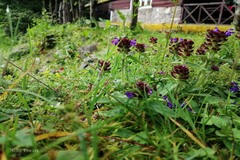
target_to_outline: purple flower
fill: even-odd
[[[138,43],[137,45],[136,43],[136,47],[137,51],[141,52],[145,52],[145,46],[146,48],[145,44]]]
[[[228,37],[232,35],[233,34],[234,34],[233,28],[228,29],[225,33],[226,37]]]
[[[119,43],[120,39],[116,37],[111,41],[112,44],[117,45]]]
[[[152,37],[151,37],[149,41],[150,43],[155,44],[157,43],[158,38]]]
[[[188,111],[193,112],[192,108],[188,107],[188,109],[187,107]]]
[[[207,49],[208,49],[206,44],[204,43],[202,44],[201,45],[197,50],[196,53],[198,55],[205,55],[206,51],[207,53]]]
[[[104,70],[105,71],[109,71],[111,68],[111,63],[109,61],[99,60],[98,62],[99,64],[99,68]]]
[[[170,42],[174,43],[178,42],[178,38],[170,38]]]
[[[168,100],[168,98],[166,95],[164,96],[163,97],[164,100]]]
[[[211,66],[212,71],[219,71],[219,67],[215,65]]]
[[[129,99],[134,97],[135,96],[134,92],[126,92],[125,94]]]
[[[175,54],[179,55],[180,56],[190,56],[192,53],[194,49],[193,44],[194,46],[194,42],[191,40],[180,38],[172,38],[170,39],[169,48],[169,52]]]
[[[151,95],[153,92],[153,91],[149,86],[148,84],[142,81],[140,81],[136,83],[136,86],[138,89],[142,94],[147,93],[147,95]]]
[[[230,87],[230,92],[236,93],[234,92],[239,92],[239,87],[237,86],[232,86],[234,87]]]
[[[162,75],[166,73],[163,71],[159,71],[161,72],[157,72]]]
[[[136,44],[136,39],[134,39],[130,41],[130,46],[136,46],[137,42]]]
[[[138,81],[135,85],[136,89],[135,87],[133,91],[129,91],[125,92],[125,95],[129,98],[137,97],[138,98],[146,98],[152,94],[153,93],[153,89],[150,88],[148,84],[142,81]]]
[[[180,42],[184,41],[184,39],[182,38],[180,38],[179,41]]]
[[[224,31],[220,31],[217,27],[213,30],[207,30],[206,41],[205,39],[204,45],[205,47],[204,48],[208,50],[219,51],[222,44],[226,41],[227,41],[227,36],[225,32]],[[228,35],[230,32],[229,30]]]
[[[150,96],[153,92],[153,90],[151,89],[150,90],[149,88],[148,93]]]
[[[215,29],[212,31],[216,32],[219,32],[219,30],[216,26]]]
[[[169,101],[167,101],[167,105],[171,110],[173,108],[173,104]]]
[[[231,82],[231,84],[230,82],[231,86],[237,86],[239,85],[235,82]]]
[[[231,82],[230,84],[231,86],[229,90],[231,91],[229,92],[235,93],[240,91],[239,88],[238,84],[235,82]]]
[[[186,106],[186,103],[184,102],[180,105],[182,108]]]
[[[167,102],[167,106],[171,109],[176,105],[172,105],[174,104],[169,100],[167,96],[165,96],[167,95],[163,96],[163,99]]]
[[[125,38],[120,39],[119,43],[117,44],[118,48],[118,51],[123,52],[124,52],[128,53],[130,50],[131,44],[131,40],[125,37]]]
[[[172,69],[171,75],[175,78],[182,80],[185,80],[189,78],[189,70],[187,66],[185,65],[176,65],[175,67],[174,65],[173,71]]]

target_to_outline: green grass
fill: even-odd
[[[231,82],[240,82],[239,71],[239,40],[233,35],[224,43],[218,52],[208,51],[205,56],[195,55],[196,49],[205,41],[205,33],[172,33],[170,36],[194,40],[194,52],[190,57],[184,57],[172,54],[166,46],[167,40],[167,33],[153,32],[138,29],[132,32],[126,28],[110,26],[106,23],[106,28],[90,28],[81,22],[71,24],[57,25],[41,19],[36,21],[36,26],[27,30],[27,34],[19,39],[19,44],[13,47],[18,49],[10,57],[10,61],[22,69],[22,71],[9,63],[8,74],[4,76],[1,82],[0,119],[0,128],[1,136],[0,140],[2,157],[28,159],[138,159],[224,159],[240,159],[240,134],[239,91],[234,93],[229,90]],[[139,52],[132,46],[129,53],[121,53],[116,46],[110,43],[113,38],[125,36],[147,45],[144,53]],[[190,71],[188,80],[174,78],[171,74],[173,67],[181,64],[186,64]],[[110,61],[111,69],[104,71],[96,59],[85,68],[81,68],[83,61],[86,57],[94,57],[101,60]],[[78,52],[88,45],[96,44],[98,49],[92,53],[83,54]],[[135,86],[138,81],[142,81],[152,89],[152,95],[140,89]],[[22,44],[28,48],[28,54],[20,54]],[[134,92],[136,97],[128,98],[124,92]],[[158,38],[157,44],[152,44],[148,41],[152,37]],[[219,71],[212,71],[211,65],[219,65]],[[173,104],[170,108],[168,102]],[[159,74],[162,70],[165,74]],[[162,96],[168,96],[167,100]],[[123,68],[127,72],[122,72]],[[184,103],[184,107],[180,107]]]

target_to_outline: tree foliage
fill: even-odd
[[[40,15],[41,15],[42,7],[43,7],[42,2],[43,1],[35,0],[30,0],[32,1],[26,0],[1,0],[0,5],[0,26],[3,26],[3,28],[8,34],[9,32],[8,27],[8,23],[6,15],[6,10],[7,6],[9,6],[12,16],[13,26],[16,26],[18,20],[21,19],[19,27],[19,31],[25,32],[28,26],[32,21],[32,19]]]

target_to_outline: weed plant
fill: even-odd
[[[205,33],[172,33],[170,37],[168,32],[152,32],[139,29],[133,32],[124,27],[115,27],[106,22],[105,28],[90,28],[81,22],[59,25],[46,21],[47,17],[36,22],[35,26],[28,29],[27,33],[19,42],[29,44],[31,54],[25,55],[16,61],[10,60],[15,66],[9,64],[9,73],[3,77],[4,85],[1,86],[0,105],[1,157],[11,159],[143,159],[240,159],[240,153],[240,100],[239,96],[240,72],[240,42],[233,30],[221,31],[216,28]],[[79,52],[85,47],[97,44],[97,49],[92,52]],[[87,64],[81,68],[83,63]],[[167,40],[169,43],[166,48]]]

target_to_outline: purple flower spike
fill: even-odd
[[[132,92],[126,92],[125,94],[129,99],[134,97],[136,95]]]
[[[189,78],[189,70],[187,66],[185,65],[176,65],[175,67],[174,65],[173,72],[172,70],[171,75],[175,78],[182,80],[185,80]]]
[[[130,46],[136,46],[137,42],[136,44],[136,39],[134,39],[130,41]]]
[[[120,39],[116,37],[111,41],[112,44],[117,45],[119,43]]]

